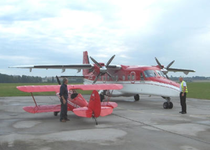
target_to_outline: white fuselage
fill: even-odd
[[[158,96],[169,97],[178,97],[180,92],[178,87],[168,84],[152,81],[137,81],[133,82],[127,81],[119,81],[115,82],[111,81],[97,81],[97,84],[105,84],[103,83],[112,84],[121,84],[123,85],[123,89],[113,91],[112,95],[113,97],[118,96],[132,96],[136,94],[154,95]],[[84,79],[84,84],[92,84],[93,81],[92,80]]]

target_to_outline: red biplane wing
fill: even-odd
[[[120,84],[95,84],[93,85],[68,85],[68,90],[76,89],[85,90],[119,90],[123,88],[124,87]],[[60,88],[60,85],[33,85],[31,86],[18,86],[17,89],[21,91],[30,93],[35,92],[53,92],[51,91],[59,92]]]

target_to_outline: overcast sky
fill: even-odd
[[[154,57],[157,57],[162,64],[166,66],[173,60],[176,60],[172,67],[179,68],[194,69],[197,73],[191,73],[187,76],[210,76],[210,0],[5,0],[0,1],[0,73],[16,75],[47,76],[64,75],[75,75],[77,70],[68,70],[62,74],[60,70],[33,70],[30,74],[29,70],[7,68],[10,66],[21,65],[44,64],[81,64],[83,51],[88,51],[90,55],[98,61],[106,63],[113,54],[117,55],[111,64],[138,65],[156,65]],[[177,76],[185,74],[171,73],[169,75]]]

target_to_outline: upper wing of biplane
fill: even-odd
[[[91,85],[69,85],[67,86],[68,90],[78,89],[83,90],[119,90],[123,88],[124,87],[120,84],[95,84]],[[17,89],[21,91],[30,93],[37,92],[50,92],[52,91],[59,92],[60,88],[60,85],[39,85],[33,86],[33,85],[31,86],[18,86]]]

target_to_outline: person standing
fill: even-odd
[[[187,85],[185,81],[184,81],[182,77],[179,78],[180,82],[180,102],[182,109],[183,110],[179,112],[182,114],[186,114],[187,113],[186,108],[187,110],[186,101],[186,96],[188,92]]]
[[[68,80],[69,79],[65,78],[63,79],[63,83],[60,87],[60,91],[59,96],[60,94],[61,108],[60,117],[60,121],[63,122],[69,121],[69,119],[67,117],[67,109],[68,93],[68,87],[67,89]]]

